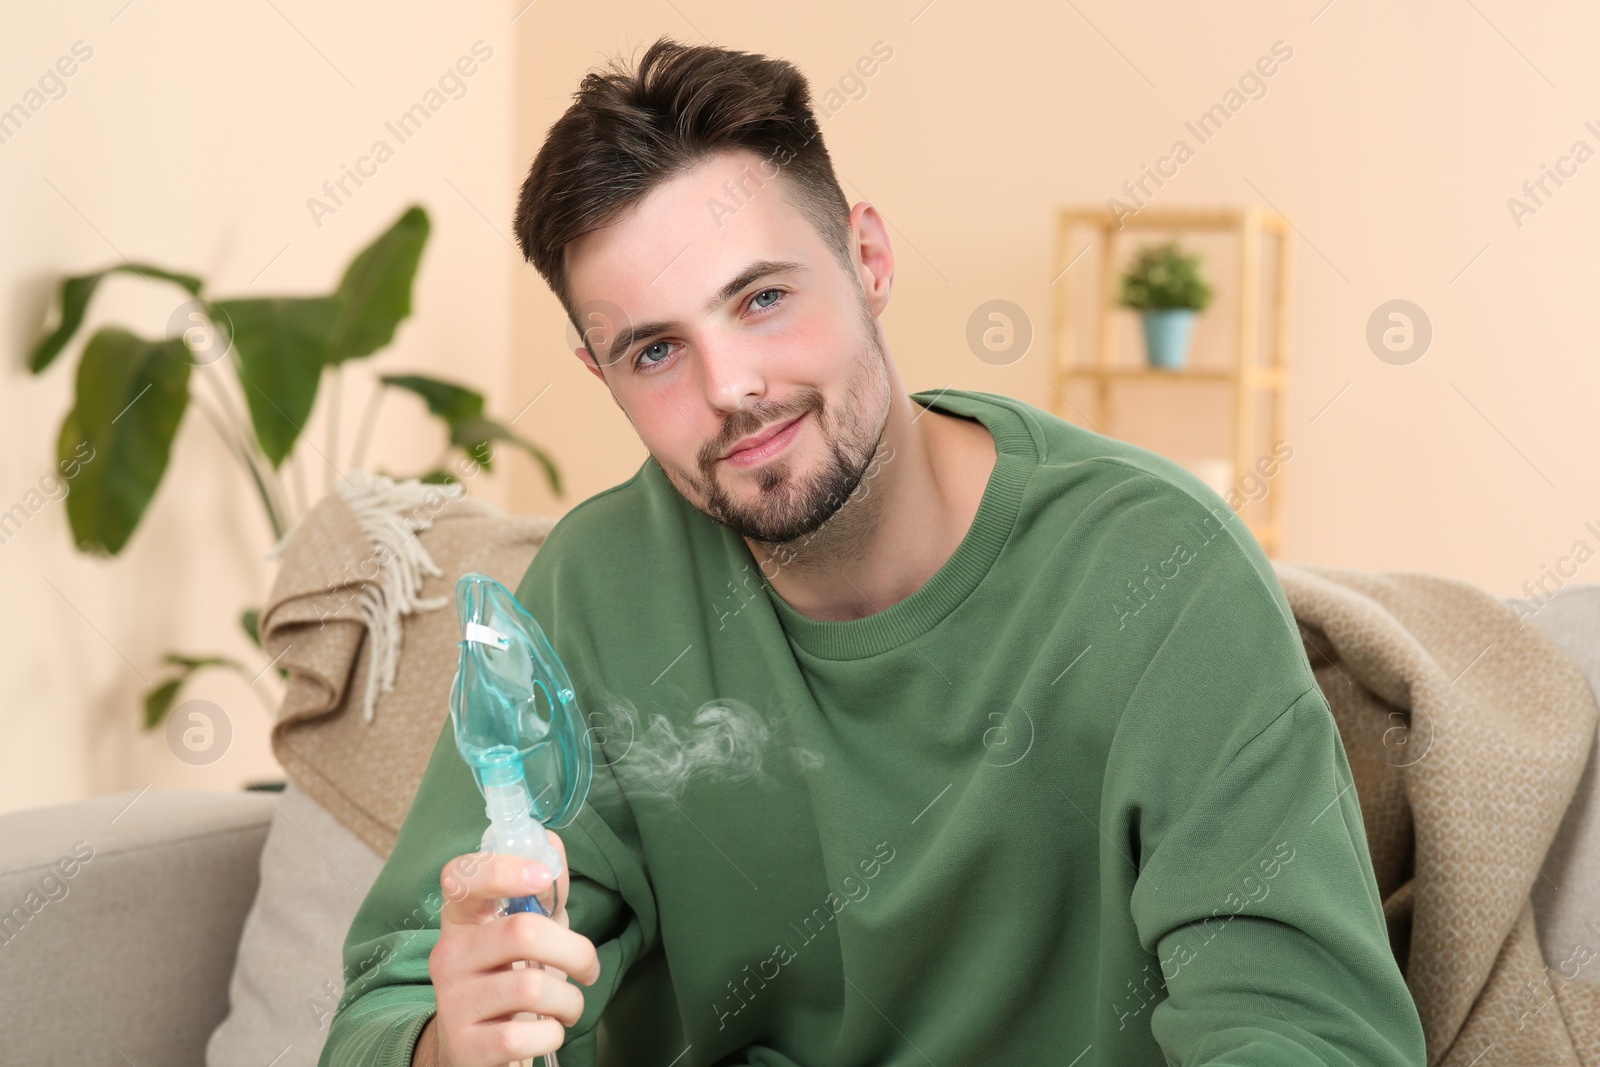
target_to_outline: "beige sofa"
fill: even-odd
[[[229,1010],[228,990],[240,932],[257,890],[259,858],[274,810],[266,796],[249,793],[169,792],[124,793],[0,817],[0,901],[6,910],[4,940],[0,945],[0,1062],[18,1065],[202,1065],[207,1039]],[[35,914],[27,906],[30,894],[45,902]],[[74,845],[89,861],[75,863]]]
[[[355,472],[291,532],[261,621],[269,655],[293,672],[271,741],[288,775],[287,789],[231,793],[140,790],[0,816],[0,1065],[90,1064],[234,1067],[298,1067],[315,1063],[343,985],[341,943],[355,910],[381,868],[447,713],[444,697],[453,673],[457,624],[450,605],[455,579],[471,569],[515,586],[555,518],[510,518],[481,500]]]
[[[192,1067],[206,1063],[208,1041],[230,1011],[230,996],[250,984],[235,973],[236,954],[263,877],[262,853],[274,821],[285,823],[285,795],[265,792],[216,793],[146,790],[98,797],[72,804],[0,816],[0,970],[0,1062],[8,1064],[122,1064]],[[358,836],[332,824],[316,832],[291,813],[282,846],[306,846],[331,864],[342,896],[335,907],[354,909],[387,849],[380,829]],[[1600,585],[1569,585],[1530,617],[1585,673],[1591,686],[1600,687]],[[1588,840],[1600,844],[1600,813],[1569,816],[1556,847],[1583,855]],[[297,1046],[274,1053],[269,1035],[256,1062],[262,1067],[315,1061],[315,1050]],[[464,561],[442,559],[429,589],[448,588]],[[1590,805],[1594,792],[1593,756],[1574,804]],[[306,987],[292,994],[315,1017],[318,992]],[[319,1029],[338,990],[329,985]],[[1547,898],[1540,906],[1548,913],[1563,903]],[[351,691],[332,695],[350,704]],[[326,963],[330,945],[317,946]]]

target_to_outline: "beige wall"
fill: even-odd
[[[1279,208],[1297,227],[1288,462],[1274,482],[1289,503],[1283,558],[1309,563],[1428,571],[1458,577],[1512,596],[1564,557],[1600,552],[1600,475],[1590,423],[1600,387],[1591,296],[1600,280],[1591,240],[1600,224],[1600,161],[1589,162],[1517,227],[1505,202],[1581,139],[1600,153],[1600,99],[1585,45],[1600,35],[1600,12],[1572,4],[1530,21],[1507,5],[1247,4],[969,4],[915,1],[887,6],[816,4],[799,17],[781,5],[536,4],[522,19],[517,157],[527,160],[596,56],[635,48],[662,32],[790,58],[821,88],[836,85],[879,39],[895,54],[822,126],[849,200],[869,200],[891,221],[899,268],[886,328],[906,387],[997,390],[1047,408],[1055,267],[1053,211],[1065,204],[1102,204],[1184,138],[1195,152],[1149,203],[1162,206],[1256,203]],[[530,269],[517,274],[516,393],[551,385],[539,408],[553,439],[585,441],[567,460],[585,489],[616,483],[636,469],[644,451],[603,390],[562,348],[558,306]],[[1175,394],[1118,393],[1126,418],[1108,431],[1197,459],[1226,413],[1221,391]],[[995,297],[1019,303],[1037,330],[1032,350],[1008,367],[975,359],[963,338],[969,314]],[[1368,316],[1396,297],[1420,304],[1434,325],[1430,351],[1408,367],[1380,362],[1364,341]],[[1185,129],[1280,40],[1293,54],[1204,145]],[[1600,562],[1567,561],[1568,581],[1600,581]],[[549,506],[540,492],[518,492],[529,507]]]
[[[376,367],[452,376],[490,391],[492,412],[507,418],[512,283],[518,259],[510,247],[512,88],[518,43],[502,4],[446,11],[437,4],[307,5],[132,4],[29,7],[16,31],[0,35],[0,106],[9,106],[79,40],[93,54],[0,150],[0,199],[9,206],[0,253],[0,323],[8,352],[0,392],[0,511],[11,506],[53,468],[55,435],[71,399],[76,346],[40,379],[21,366],[60,276],[100,268],[124,256],[201,274],[218,294],[314,293],[333,288],[350,257],[414,201],[426,206],[434,224],[414,293],[414,311]],[[210,427],[191,406],[157,499],[122,556],[106,562],[73,551],[61,502],[47,503],[0,551],[0,811],[143,787],[234,788],[247,781],[282,776],[266,742],[272,673],[253,686],[227,673],[204,676],[187,694],[219,705],[234,732],[229,749],[209,766],[176,760],[164,736],[139,729],[140,698],[166,650],[219,651],[261,663],[233,623],[241,606],[260,603],[272,579],[271,539],[254,498]],[[383,407],[373,455],[395,471],[421,470],[437,454],[443,439],[406,398],[392,396]],[[178,291],[119,276],[104,285],[88,325],[119,322],[153,337],[164,331]],[[480,39],[494,52],[404,145],[383,125],[418,101]],[[332,214],[316,219],[306,203],[379,140],[387,139],[394,154]],[[359,419],[371,374],[363,369],[344,382],[346,434]],[[306,432],[324,452],[327,403],[320,403]],[[325,470],[307,462],[307,494],[321,495]],[[509,482],[481,481],[485,497],[502,501]]]
[[[714,5],[499,3],[446,14],[431,4],[228,8],[110,1],[88,15],[33,8],[0,41],[5,105],[81,38],[96,54],[0,153],[0,189],[11,206],[0,264],[11,297],[0,310],[11,356],[0,395],[0,506],[7,506],[45,473],[70,392],[66,365],[37,381],[18,368],[55,278],[127,255],[203,272],[220,292],[330,287],[350,254],[412,200],[425,203],[436,221],[412,316],[383,367],[429,369],[481,384],[503,418],[539,397],[517,426],[554,450],[571,490],[557,502],[525,462],[485,492],[526,512],[556,512],[631,475],[645,452],[606,392],[571,356],[557,303],[509,242],[517,182],[583,73],[607,54],[640,50],[660,32],[788,57],[824,92],[881,40],[894,53],[858,91],[837,95],[822,127],[850,200],[870,199],[890,221],[900,266],[886,328],[909,389],[949,386],[1004,392],[1048,408],[1055,208],[1105,202],[1184,137],[1195,153],[1153,198],[1158,206],[1267,203],[1297,226],[1289,463],[1273,484],[1290,506],[1284,557],[1299,562],[1445,573],[1511,596],[1567,556],[1567,580],[1600,582],[1600,561],[1571,566],[1576,541],[1600,550],[1600,495],[1591,424],[1599,383],[1590,298],[1600,277],[1590,243],[1600,217],[1600,162],[1587,161],[1533,213],[1514,220],[1506,201],[1582,141],[1600,153],[1600,109],[1586,47],[1600,30],[1600,15],[1575,5],[1530,21],[1503,4],[1390,8],[1354,0],[1293,5],[927,4]],[[136,728],[137,698],[168,647],[247,652],[228,618],[271,582],[261,521],[206,425],[186,425],[168,481],[125,557],[105,564],[71,552],[59,503],[44,509],[0,554],[0,680],[0,811],[148,784],[225,788],[278,773],[266,746],[266,714],[244,682],[217,676],[194,689],[229,712],[236,739],[216,765],[193,769]],[[315,226],[304,203],[480,37],[495,58],[336,215]],[[1201,453],[1221,395],[1125,394],[1118,435]],[[1037,334],[1025,358],[1000,368],[975,358],[964,339],[971,310],[996,297],[1024,307]],[[1417,302],[1434,326],[1431,350],[1407,367],[1380,362],[1363,339],[1372,310],[1395,297]],[[1205,145],[1184,129],[1281,40],[1294,53]],[[118,279],[94,317],[160,329],[172,297]],[[424,463],[432,452],[397,403],[386,410],[384,451],[397,468]]]

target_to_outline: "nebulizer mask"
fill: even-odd
[[[571,822],[587,798],[594,766],[589,739],[568,675],[538,623],[504,585],[480,573],[466,573],[456,585],[456,603],[461,632],[458,666],[450,694],[450,710],[457,749],[472,771],[490,821],[481,841],[482,851],[512,854],[544,863],[558,879],[563,869],[560,854],[550,842],[545,827],[560,828]],[[550,914],[534,895],[504,900],[503,914],[527,911]],[[557,1067],[555,1055],[545,1056],[547,1067]]]

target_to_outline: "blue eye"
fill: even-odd
[[[634,360],[634,367],[645,371],[664,364],[671,354],[670,350],[672,342],[657,341],[651,343],[640,350]],[[749,301],[750,306],[762,311],[770,310],[778,306],[787,294],[782,288],[768,288],[755,293]],[[656,349],[663,349],[658,359],[648,359],[647,354]],[[761,303],[761,298],[770,294],[776,298],[770,303]]]
[[[658,341],[650,344],[641,350],[636,361],[636,366],[643,367],[649,367],[657,365],[665,359],[665,352],[661,360],[647,361],[645,357],[651,350],[668,346],[670,342]]]

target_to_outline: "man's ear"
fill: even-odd
[[[616,406],[627,416],[627,412],[605,378],[604,374],[586,347],[581,346],[574,349],[574,353],[588,370],[605,385]],[[631,416],[628,417],[631,423]]]
[[[589,371],[605,384],[605,378],[603,372],[586,346],[580,346],[574,349],[574,353]]]
[[[863,294],[874,317],[881,315],[888,304],[893,282],[895,261],[885,220],[872,204],[861,200],[851,210],[851,228],[859,259],[857,271]]]

